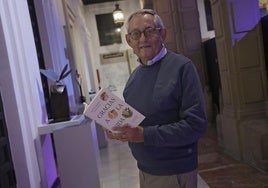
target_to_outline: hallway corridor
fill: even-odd
[[[214,128],[210,128],[204,137],[199,141],[199,172],[200,176],[198,180],[198,188],[263,188],[268,187],[268,173],[263,173],[247,165],[238,162],[224,153],[217,144],[216,130]],[[100,163],[99,167],[101,188],[139,188],[138,179],[138,170],[136,166],[136,163],[131,154],[127,144],[114,140],[108,140],[108,146],[100,150]]]

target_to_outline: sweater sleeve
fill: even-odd
[[[180,79],[181,88],[180,101],[181,101],[178,105],[179,112],[178,113],[179,117],[177,122],[166,124],[157,125],[144,127],[144,144],[148,146],[165,147],[167,146],[172,147],[185,146],[197,142],[200,137],[205,133],[207,121],[205,112],[203,92],[199,78],[199,76],[193,63],[186,63],[181,70],[179,75]]]

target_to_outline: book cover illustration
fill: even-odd
[[[127,124],[131,127],[135,127],[137,126],[144,120],[145,116],[140,113],[117,96],[114,94],[108,89],[101,89],[96,95],[86,108],[84,112],[84,115],[89,118],[93,120],[97,123],[106,128],[112,131],[112,128],[116,126],[122,126],[126,124]]]

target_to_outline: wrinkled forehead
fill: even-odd
[[[143,15],[139,14],[141,15],[135,15],[132,17],[131,18],[128,23],[128,27],[127,28],[128,32],[134,29],[144,29],[148,27],[154,27],[156,26],[154,16],[150,14],[141,14]]]
[[[153,22],[153,26],[157,27],[164,28],[164,26],[163,22],[161,18],[156,12],[157,11],[155,11],[151,9],[142,9],[138,11],[131,14],[128,19],[125,25],[128,32],[130,31],[130,21],[132,26],[132,21],[136,18],[138,18],[151,17],[153,21],[152,22]],[[152,23],[150,24],[152,27]]]
[[[141,10],[131,14],[128,19],[128,23],[133,17],[140,16],[148,14],[154,16],[156,15],[156,12],[154,10],[150,9],[143,9]]]

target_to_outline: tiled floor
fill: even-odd
[[[104,148],[100,150],[101,162],[99,171],[100,175],[101,188],[138,188],[138,176],[137,171],[138,171],[136,166],[135,161],[131,155],[130,151],[128,147],[127,143],[123,143],[119,141],[113,140],[108,140],[108,144],[107,148]]]
[[[108,146],[105,148],[100,150],[100,163],[99,168],[100,176],[101,188],[139,188],[138,170],[136,166],[136,163],[129,150],[127,143],[123,143],[119,141],[113,140],[108,140]],[[198,188],[208,188],[207,184],[199,177],[198,182]]]
[[[217,141],[216,132],[215,128],[211,127],[207,132],[207,134],[200,140],[199,145],[199,174],[211,188],[268,188],[268,173],[264,173],[243,163],[241,163],[224,153],[222,149],[218,146]]]
[[[268,188],[268,174],[259,171],[245,164],[238,162],[231,157],[223,153],[221,149],[217,144],[216,132],[214,128],[210,128],[205,136],[199,141],[199,175],[198,188],[254,188]],[[127,144],[113,140],[108,140],[108,146],[105,148],[100,150],[100,165],[99,165],[101,188],[139,188],[138,179],[138,170],[136,166],[136,163],[131,154]]]

